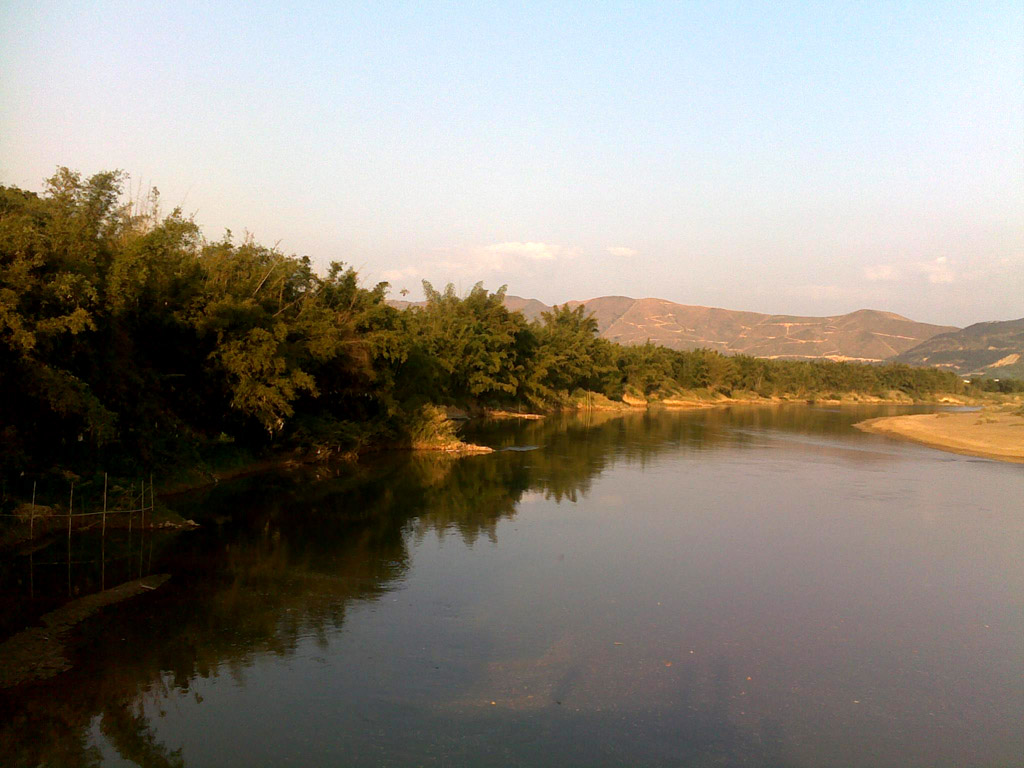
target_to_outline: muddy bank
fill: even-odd
[[[1024,464],[1024,416],[1020,412],[976,411],[974,412],[921,414],[886,417],[867,420],[854,425],[861,430],[908,440],[931,447],[952,452]]]
[[[491,447],[457,441],[447,443],[437,444],[428,443],[424,444],[415,444],[408,449],[414,452],[425,452],[458,455],[488,454],[495,452]]]
[[[0,645],[0,688],[7,688],[27,682],[49,678],[70,668],[65,645],[68,633],[79,623],[104,607],[158,588],[170,578],[170,574],[158,574],[127,582],[116,587],[75,600],[41,617],[41,626],[33,626],[9,638]]]

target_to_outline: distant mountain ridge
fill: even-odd
[[[900,354],[893,360],[917,366],[929,366],[950,369],[965,376],[980,375],[998,378],[1024,378],[1024,318],[1014,320],[977,323],[958,331],[940,334]]]
[[[775,315],[680,304],[657,298],[636,299],[622,296],[607,296],[581,301],[568,301],[570,307],[584,305],[597,321],[599,334],[604,338],[623,344],[642,344],[648,341],[681,350],[708,348],[727,354],[741,354],[770,358],[847,360],[877,362],[901,354],[938,335],[956,332],[959,328],[917,322],[893,313],[874,310],[860,310],[842,315],[819,317]],[[537,300],[510,295],[505,297],[505,306],[533,320],[553,308]],[[406,308],[419,302],[391,301],[392,306]]]
[[[916,322],[895,314],[873,310],[861,310],[844,315],[821,317],[774,315],[679,304],[661,299],[627,299],[623,297],[604,297],[583,303],[595,313],[603,337],[625,344],[643,343],[648,340],[675,349],[711,348],[726,353],[751,355],[756,357],[879,361],[900,353],[939,333],[952,331],[956,328]]]

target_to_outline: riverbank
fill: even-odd
[[[170,503],[155,506],[144,520],[146,528],[186,528],[196,525],[173,512],[173,497],[230,480],[286,468],[332,461],[354,461],[363,455],[392,451],[428,452],[456,457],[490,453],[492,448],[461,441],[455,424],[471,418],[540,420],[556,413],[598,411],[625,413],[654,409],[683,410],[746,406],[811,405],[852,406],[892,404],[971,405],[1011,408],[1012,396],[990,395],[984,398],[940,393],[922,400],[898,391],[871,393],[853,392],[764,397],[750,391],[734,390],[728,394],[710,389],[678,390],[648,399],[627,393],[620,402],[595,393],[579,391],[571,399],[552,408],[549,413],[473,408],[460,409],[426,406],[405,440],[364,441],[361,447],[343,451],[322,446],[254,457],[243,450],[225,450],[202,464],[155,477],[156,495]],[[861,428],[904,437],[937,447],[994,458],[1005,458],[1004,443],[1010,446],[1009,461],[1023,460],[1013,452],[1014,440],[1024,441],[1013,429],[1003,438],[989,435],[1000,429],[984,424],[980,440],[959,441],[964,429],[957,427],[951,435],[921,428],[915,421],[909,434],[899,416],[876,427],[868,422]],[[27,514],[10,514],[11,523],[0,527],[0,550],[7,550],[48,534],[67,517],[66,509],[58,500],[51,509],[39,506],[33,528]],[[111,515],[107,521],[107,527],[141,526],[143,518]],[[75,529],[100,524],[99,516],[74,519]],[[3,511],[29,508],[27,492],[24,499],[15,498]],[[96,513],[95,501],[88,511]]]
[[[157,574],[124,583],[116,587],[80,598],[42,616],[37,626],[29,627],[0,644],[0,690],[27,682],[49,678],[71,668],[66,647],[67,638],[76,625],[105,607],[158,588],[171,577],[167,574]]]
[[[860,430],[908,440],[931,447],[957,453],[1024,464],[1024,409],[1002,410],[987,409],[982,411],[907,415],[870,419],[855,425]]]
[[[859,392],[835,392],[798,395],[764,396],[748,391],[734,391],[731,395],[703,390],[691,390],[644,402],[647,407],[663,407],[671,409],[696,409],[738,405],[791,405],[798,404],[838,406],[845,405],[977,405],[992,401],[963,395],[939,394],[923,399],[914,397],[899,391],[892,391],[882,394],[870,394]]]

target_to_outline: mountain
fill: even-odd
[[[774,315],[679,304],[656,298],[635,299],[622,296],[606,296],[583,301],[566,302],[573,308],[582,304],[597,319],[599,335],[621,344],[644,344],[647,340],[675,349],[711,348],[730,355],[740,353],[758,357],[879,361],[904,352],[937,335],[957,331],[955,327],[919,323],[895,314],[872,310],[861,310],[844,315],[821,317]],[[530,320],[540,319],[541,313],[552,308],[539,301],[511,295],[505,297],[505,306],[514,311],[520,311]],[[390,301],[391,305],[403,309],[423,302]]]
[[[505,306],[512,311],[520,311],[529,321],[540,320],[542,312],[550,311],[552,308],[535,299],[527,299],[520,297],[506,295],[504,302]]]
[[[958,330],[953,327],[919,323],[895,314],[872,310],[861,310],[844,315],[821,317],[774,315],[679,304],[656,298],[634,299],[618,295],[568,303],[573,307],[583,304],[595,317],[601,337],[624,344],[642,344],[648,340],[675,349],[712,348],[728,354],[740,353],[760,357],[879,361],[900,353],[938,334]],[[518,303],[526,300],[510,297]]]
[[[1024,318],[1016,320],[978,323],[958,331],[937,335],[897,356],[893,360],[917,366],[933,366],[951,369],[963,375],[979,374],[996,378],[1024,378]]]
[[[711,348],[727,353],[739,353],[762,357],[850,359],[868,361],[882,360],[904,351],[937,334],[956,329],[915,322],[894,314],[870,310],[862,310],[844,315],[824,317],[773,315],[676,304],[660,299],[642,299],[635,302],[603,331],[602,335],[611,340],[627,344],[642,343],[648,339],[675,349]]]

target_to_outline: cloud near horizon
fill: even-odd
[[[916,267],[919,272],[925,275],[929,283],[936,284],[949,284],[954,282],[957,276],[952,266],[947,257],[943,256],[930,261],[917,262]]]
[[[608,253],[614,256],[626,258],[631,258],[636,256],[640,253],[635,249],[629,247],[619,246],[611,246],[606,249]]]
[[[482,250],[500,257],[519,258],[541,261],[555,260],[564,250],[561,246],[540,242],[505,242],[485,246]]]
[[[528,275],[536,268],[559,260],[573,258],[577,255],[576,249],[561,245],[536,241],[509,241],[467,248],[439,248],[415,264],[382,271],[381,278],[394,284],[408,286],[422,279],[459,280],[465,279],[473,281]]]
[[[899,280],[902,273],[896,266],[889,264],[876,265],[865,267],[864,272],[864,278],[870,282],[890,282]]]
[[[902,268],[895,264],[879,264],[867,266],[863,270],[863,276],[865,280],[872,283],[899,282],[909,277],[924,277],[928,283],[935,285],[951,284],[957,281],[959,276],[953,262],[943,255],[934,259],[925,261],[917,261]]]

